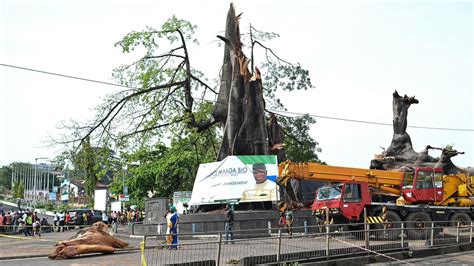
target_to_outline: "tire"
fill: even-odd
[[[378,239],[383,239],[394,240],[398,239],[401,233],[401,219],[399,215],[395,212],[390,210],[386,212],[386,219],[385,223],[383,223],[375,224],[374,228],[377,230],[376,235]],[[378,216],[382,216],[381,214]]]
[[[464,213],[454,213],[450,218],[450,222],[451,226],[457,226],[459,221],[460,226],[470,226],[472,220],[470,216],[468,214]]]
[[[426,239],[429,237],[431,225],[432,220],[429,214],[422,212],[413,212],[415,213],[410,213],[407,217],[406,222],[406,226],[407,230],[408,238],[413,239]]]

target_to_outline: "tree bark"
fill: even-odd
[[[378,156],[381,158],[372,160],[370,168],[386,170],[394,170],[396,169],[404,171],[418,167],[427,167],[442,168],[444,174],[454,174],[462,172],[474,173],[473,168],[461,168],[456,166],[452,163],[451,158],[459,154],[465,153],[456,151],[449,145],[444,148],[438,148],[427,145],[424,150],[418,153],[413,150],[411,139],[408,133],[406,132],[408,123],[408,108],[412,105],[420,102],[414,97],[409,97],[405,94],[402,98],[396,90],[393,94],[393,128],[394,132],[391,144],[384,154]],[[428,154],[430,149],[442,150],[440,158],[434,158]]]

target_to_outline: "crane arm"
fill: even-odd
[[[404,172],[396,172],[379,170],[356,168],[333,166],[323,165],[316,163],[296,163],[287,161],[279,165],[279,175],[277,182],[285,186],[291,178],[299,179],[314,180],[333,182],[364,182],[387,193],[396,194],[400,195],[404,176]]]

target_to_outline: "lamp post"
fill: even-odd
[[[47,159],[49,159],[46,157],[37,157],[39,158],[35,158],[34,174],[33,191],[33,200],[34,208],[36,208],[36,201],[37,197],[36,193],[37,181],[37,164],[38,160]]]

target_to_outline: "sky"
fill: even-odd
[[[278,95],[290,112],[313,114],[318,122],[311,129],[311,135],[317,140],[322,151],[318,157],[329,164],[356,167],[368,167],[373,156],[389,146],[393,132],[391,126],[352,122],[323,118],[330,117],[392,124],[392,93],[396,90],[402,95],[416,96],[420,103],[409,107],[408,126],[445,128],[465,130],[441,130],[417,128],[408,128],[415,151],[420,151],[427,145],[438,147],[454,144],[454,148],[465,153],[452,159],[455,164],[462,167],[474,166],[473,43],[473,3],[469,1],[245,1],[234,0],[237,13],[243,12],[240,31],[246,32],[250,22],[255,28],[280,34],[280,38],[267,43],[280,57],[292,62],[298,62],[309,71],[315,88],[302,92],[282,93]],[[73,120],[84,121],[93,117],[93,108],[100,103],[105,95],[118,91],[117,87],[27,71],[5,66],[9,65],[40,70],[113,83],[111,76],[112,70],[121,64],[127,64],[139,58],[139,54],[125,55],[113,45],[131,30],[143,30],[147,26],[158,27],[173,14],[198,26],[196,36],[200,42],[199,46],[190,48],[191,63],[193,67],[203,71],[210,79],[217,77],[222,63],[223,47],[218,45],[217,35],[223,35],[229,1],[53,1],[49,0],[35,1],[0,0],[0,166],[17,161],[34,163],[36,158],[54,158],[63,147],[46,147],[49,136],[58,137],[62,132],[57,128],[61,121]],[[258,50],[256,56],[262,59],[263,52]]]

